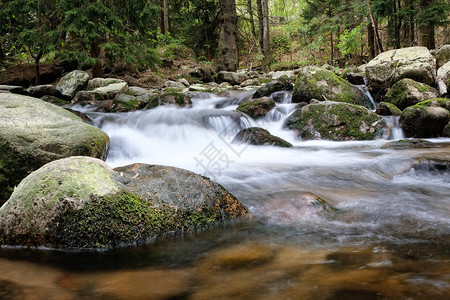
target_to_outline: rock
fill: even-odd
[[[287,78],[294,80],[295,80],[295,75],[294,71],[273,71],[275,72],[270,72],[269,71],[268,76],[274,80],[284,77]]]
[[[359,105],[363,103],[363,94],[359,89],[335,74],[333,72],[315,67],[303,67],[299,72],[294,87],[292,102],[296,103],[301,102],[309,102],[313,99],[342,102]]]
[[[72,104],[79,103],[88,104],[92,104],[97,101],[109,100],[111,98],[109,94],[105,92],[101,92],[94,90],[90,91],[86,91],[82,90],[84,91],[79,91],[72,100],[71,102]]]
[[[448,89],[450,89],[450,62],[448,62],[443,65],[443,66],[439,68],[437,72],[437,76],[441,78],[447,86]]]
[[[68,103],[67,101],[59,98],[55,96],[47,95],[45,95],[40,98],[43,101],[56,105],[60,106],[67,105]]]
[[[382,148],[387,149],[403,150],[408,149],[425,148],[429,148],[433,147],[433,143],[429,141],[420,139],[402,139],[395,141],[389,142],[382,146]]]
[[[434,81],[436,67],[435,59],[426,47],[408,47],[410,48],[405,48],[386,51],[380,54],[369,62],[366,67],[366,77],[371,88],[377,90],[387,88],[391,86],[396,82],[404,78],[410,78],[416,81],[430,85],[433,85]]]
[[[403,111],[400,120],[400,124],[404,132],[406,137],[424,138],[437,137],[442,136],[444,128],[449,123],[449,112],[447,109],[440,107],[434,107],[423,106],[418,104],[407,108]]]
[[[231,84],[232,85],[239,85],[244,82],[247,78],[247,76],[243,73],[232,72],[224,71],[220,71],[217,75],[217,83],[227,82]]]
[[[137,164],[119,168],[115,171],[100,160],[87,157],[71,157],[52,162],[32,173],[21,182],[4,206],[0,210],[0,245],[42,246],[88,248],[108,248],[145,242],[155,238],[207,228],[215,224],[248,215],[248,210],[220,185],[211,181],[207,178],[178,168]]]
[[[349,72],[344,74],[344,78],[349,82],[352,84],[357,85],[365,85],[365,78],[363,73],[359,73]]]
[[[243,112],[244,113],[255,119],[263,117],[271,110],[275,107],[275,102],[271,99],[267,97],[261,97],[263,98],[255,99],[251,99],[243,102],[238,106],[237,111]]]
[[[429,99],[422,102],[416,104],[415,107],[441,107],[446,109],[450,111],[450,99],[448,98],[436,98],[432,99]]]
[[[291,91],[293,88],[292,83],[287,80],[285,79],[287,78],[281,78],[279,79],[270,81],[270,82],[257,89],[253,97],[254,98],[268,97],[272,94],[276,92],[283,91]]]
[[[392,115],[396,116],[400,116],[402,112],[400,112],[402,111],[393,104],[385,102],[382,102],[377,105],[375,113],[379,114],[377,115],[388,116]]]
[[[385,101],[393,104],[401,110],[425,100],[439,97],[439,92],[432,87],[422,83],[420,83],[408,78],[404,78],[395,83],[392,87],[387,93],[385,97]]]
[[[46,85],[30,86],[27,90],[27,92],[30,96],[38,98],[40,98],[46,95],[52,96],[56,96],[56,90],[55,86],[51,85],[52,84],[48,84]]]
[[[255,78],[253,79],[248,79],[244,81],[244,82],[239,85],[242,87],[255,86],[259,86],[260,84],[259,79]]]
[[[89,81],[86,90],[90,91],[101,87],[105,87],[112,84],[122,83],[126,82],[124,80],[115,78],[94,78],[90,80]]]
[[[0,94],[0,152],[0,201],[1,205],[9,196],[13,189],[29,172],[37,169],[48,162],[65,157],[77,155],[89,156],[106,159],[109,146],[109,137],[102,131],[85,123],[79,118],[66,110],[36,98],[12,94]]]
[[[27,93],[25,89],[21,86],[5,85],[0,85],[0,90],[3,91],[7,91],[12,93],[26,95]]]
[[[154,165],[138,164],[134,164],[114,169],[128,181],[127,188],[144,198],[148,198],[156,203],[160,201],[170,205],[175,208],[185,210],[192,212],[199,212],[212,209],[216,214],[220,214],[227,219],[231,219],[247,215],[249,214],[248,210],[230,193],[220,185],[212,181],[208,178],[183,169],[172,167]]]
[[[270,132],[264,129],[255,127],[250,127],[252,128],[241,129],[231,142],[233,143],[245,143],[258,146],[271,145],[281,147],[292,147],[293,145],[286,141],[276,136],[271,135]]]
[[[106,93],[111,96],[109,97],[113,99],[116,94],[126,92],[128,89],[128,84],[125,82],[118,82],[120,83],[115,83],[107,85],[108,86],[99,87],[93,90],[93,92],[102,93]]]
[[[85,72],[80,70],[75,70],[63,76],[56,86],[56,89],[63,97],[71,99],[75,97],[76,93],[81,90],[83,90],[87,87],[89,79],[89,75]]]
[[[444,45],[436,51],[436,68],[438,69],[442,67],[445,64],[449,62],[450,62],[450,45]]]
[[[180,78],[179,80],[178,78],[178,82],[184,85],[184,87],[189,87],[190,85],[189,81],[184,78]]]
[[[193,84],[189,86],[189,91],[198,92],[210,92],[211,90],[211,88],[207,86],[200,84]]]
[[[164,93],[160,95],[156,95],[152,97],[151,98],[145,108],[148,109],[154,108],[160,105],[174,105],[178,107],[191,107],[192,105],[191,97],[187,95],[182,93],[172,92],[167,92],[169,93]]]
[[[308,105],[296,110],[288,119],[286,125],[289,129],[296,130],[301,138],[306,140],[315,139],[322,139],[342,141],[353,140],[372,140],[381,134],[383,128],[385,123],[381,117],[362,106],[345,103],[327,101]]]
[[[450,137],[450,122],[444,127],[442,135],[444,137]]]
[[[207,67],[195,67],[194,69],[189,72],[189,75],[203,82],[207,82],[211,81],[212,72],[211,68]]]
[[[12,245],[42,245],[55,238],[53,233],[48,232],[50,223],[68,208],[79,209],[91,201],[93,197],[105,196],[116,193],[124,189],[123,180],[119,175],[111,170],[107,164],[100,160],[88,157],[70,157],[50,162],[29,175],[19,184],[10,198],[0,209],[0,240],[3,240],[3,244]]]
[[[181,89],[181,90],[185,88],[186,87],[183,83],[179,82],[177,82],[169,80],[170,81],[166,81],[164,85],[164,88],[168,88]]]

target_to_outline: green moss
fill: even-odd
[[[259,80],[261,84],[265,84],[270,82],[273,80],[269,78],[260,78]]]
[[[166,204],[155,205],[150,201],[142,198],[137,194],[126,192],[116,194],[103,197],[94,198],[81,209],[75,209],[69,206],[49,224],[46,239],[53,244],[81,248],[105,248],[121,246],[145,242],[153,238],[166,236],[178,232],[187,232],[202,229],[223,220],[224,216],[213,208],[206,208],[196,212],[188,212],[180,209],[176,209]]]
[[[411,107],[417,108],[433,106],[437,106],[448,109],[450,108],[450,99],[446,98],[436,98],[432,99],[429,99],[418,103]]]
[[[427,85],[413,80],[408,78],[405,78],[395,83],[390,90],[386,93],[385,101],[391,103],[395,105],[401,109],[405,109],[406,107],[414,105],[418,100],[417,96],[414,95],[413,91],[416,90],[423,94],[436,92],[435,89]]]

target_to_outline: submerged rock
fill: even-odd
[[[80,155],[89,156],[106,159],[109,147],[109,136],[99,129],[84,123],[81,119],[64,109],[35,98],[12,94],[0,94],[0,153],[0,205],[7,199],[16,185],[32,171],[51,161],[71,156]]]
[[[382,148],[385,148],[399,150],[409,149],[422,148],[429,148],[433,147],[433,143],[429,141],[421,139],[402,139],[395,141],[389,142],[382,146]]]
[[[155,95],[150,98],[145,108],[148,109],[154,108],[160,105],[174,105],[178,107],[191,107],[192,105],[191,97],[189,95],[181,93],[175,92],[168,92],[160,95]]]
[[[294,87],[292,98],[292,102],[296,103],[303,102],[310,102],[313,98],[322,101],[333,101],[361,105],[363,102],[363,94],[359,89],[348,82],[331,71],[310,66],[300,69]]]
[[[307,105],[295,111],[288,119],[286,125],[290,129],[295,130],[300,137],[307,140],[314,139],[323,139],[340,141],[355,140],[372,140],[380,135],[385,124],[382,117],[364,107],[345,103],[327,101]]]
[[[439,92],[432,87],[422,83],[420,83],[408,78],[405,78],[395,83],[390,90],[386,93],[385,101],[393,104],[401,110],[405,109],[405,108],[416,104],[425,100],[439,97]]]
[[[264,129],[255,127],[247,128],[240,130],[231,143],[247,143],[247,144],[260,146],[267,145],[271,145],[281,147],[292,147],[293,145],[286,141],[276,136],[274,136],[268,131]]]
[[[71,157],[49,163],[31,174],[20,183],[10,198],[0,210],[0,244],[7,245],[41,246],[87,248],[105,248],[128,245],[147,241],[159,237],[206,228],[215,224],[243,216],[248,214],[248,210],[220,185],[211,181],[207,178],[178,168],[137,164],[119,168],[115,171],[103,162],[97,159],[86,157]]]
[[[366,76],[368,83],[372,88],[377,90],[387,88],[391,86],[396,82],[404,78],[410,78],[429,85],[433,85],[436,69],[436,64],[435,59],[429,50],[425,47],[411,47],[407,48],[397,49],[387,51],[380,54],[369,62],[366,67]]]
[[[246,100],[239,105],[236,110],[244,113],[255,119],[263,117],[271,110],[276,106],[275,101],[267,97],[262,97],[262,98]]]
[[[64,97],[70,99],[74,98],[77,92],[86,88],[88,84],[89,79],[89,75],[85,72],[80,70],[75,70],[63,76],[56,86],[56,90]]]

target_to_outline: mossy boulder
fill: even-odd
[[[448,109],[436,106],[424,106],[419,104],[406,108],[402,113],[400,120],[400,125],[402,128],[406,137],[425,138],[437,137],[442,136],[444,128],[448,123],[450,118]]]
[[[254,119],[262,118],[263,117],[271,110],[276,106],[275,101],[267,97],[261,97],[263,98],[255,99],[251,99],[243,102],[237,107],[237,111],[243,112],[244,113],[248,115]]]
[[[361,106],[337,102],[326,101],[307,105],[295,111],[288,119],[286,125],[290,129],[296,131],[299,137],[306,140],[317,139],[323,139],[339,141],[356,140],[372,140],[380,135],[385,125],[385,123],[381,117],[375,113]]]
[[[265,145],[271,145],[279,147],[292,147],[293,145],[286,141],[276,136],[274,136],[268,131],[264,129],[256,127],[250,127],[252,128],[241,129],[231,142],[233,143],[246,143],[252,145],[262,146]]]
[[[282,77],[275,80],[270,81],[270,82],[265,84],[261,87],[257,89],[253,96],[253,98],[269,97],[272,94],[276,92],[283,91],[290,91],[294,88],[292,84],[287,77]]]
[[[148,103],[145,108],[149,109],[157,107],[161,105],[173,105],[179,107],[191,107],[192,105],[191,97],[189,95],[177,92],[167,92],[162,94],[153,96],[149,99]]]
[[[62,97],[70,99],[74,98],[77,92],[86,88],[88,84],[89,79],[89,75],[85,72],[80,70],[75,70],[63,76],[60,80],[56,86],[56,90]]]
[[[450,111],[450,99],[448,98],[436,98],[432,99],[429,99],[421,102],[414,105],[414,107],[441,107],[446,109]]]
[[[366,66],[366,76],[369,85],[372,89],[377,90],[388,88],[398,81],[404,78],[410,78],[416,81],[430,85],[433,85],[436,69],[436,64],[434,56],[431,53],[426,47],[407,47],[409,48],[396,49],[387,51],[380,54],[369,62]]]
[[[363,103],[363,94],[359,89],[348,82],[331,71],[310,66],[300,69],[295,82],[292,98],[292,102],[296,103],[303,102],[309,102],[313,99],[316,99],[320,101],[331,101],[342,102],[359,105]]]
[[[434,88],[425,84],[417,82],[413,80],[408,78],[404,78],[394,84],[390,90],[386,93],[385,101],[393,104],[402,110],[408,107],[428,99],[436,98],[439,97],[439,92]]]
[[[71,157],[49,163],[31,174],[21,182],[10,198],[0,210],[0,245],[12,245],[87,248],[106,248],[135,244],[178,233],[204,229],[222,222],[249,214],[248,210],[221,186],[205,177],[178,168],[137,164],[120,168],[116,172],[100,160],[87,157]]]
[[[392,115],[396,116],[400,116],[402,112],[399,108],[394,105],[394,104],[386,102],[382,102],[377,105],[376,110],[375,112],[379,115],[386,116]]]
[[[101,130],[85,123],[72,113],[62,108],[35,98],[12,94],[0,93],[0,100],[0,156],[0,204],[6,201],[15,186],[32,171],[37,169],[47,163],[61,158],[78,155],[89,156],[106,159],[109,147],[109,137]]]

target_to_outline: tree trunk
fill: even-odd
[[[95,59],[96,59],[96,61],[92,67],[93,78],[94,77],[102,77],[103,75],[102,65],[100,57],[100,54],[101,50],[99,45],[97,42],[93,42],[91,43],[90,56]]]
[[[256,0],[257,5],[258,21],[258,27],[259,33],[258,31],[259,49],[262,54],[263,52],[264,36],[263,34],[264,30],[263,21],[263,17],[262,0]]]
[[[429,23],[428,40],[428,48],[430,49],[434,49],[436,48],[435,43],[435,25],[433,21]]]
[[[252,0],[247,0],[247,10],[249,14],[250,18],[251,29],[253,37],[256,39],[258,39],[258,37],[256,33],[256,29],[255,27],[253,11]]]
[[[35,72],[36,76],[35,81],[35,85],[39,85],[41,80],[40,79],[40,59],[42,58],[43,54],[42,50],[41,52],[40,52],[36,55],[34,59],[35,59]]]
[[[235,0],[220,0],[220,21],[221,27],[219,37],[218,49],[217,62],[217,71],[236,71],[238,67],[238,59],[236,41],[236,24],[237,20]]]
[[[367,28],[368,34],[367,36],[368,40],[369,58],[369,60],[373,60],[371,59],[375,58],[375,41],[374,30],[372,24],[368,24]]]
[[[262,4],[263,4],[262,8],[263,12],[263,51],[268,69],[270,69],[271,58],[270,45],[269,21],[269,0],[262,0]]]
[[[368,8],[369,8],[369,12],[373,28],[374,28],[375,35],[379,52],[384,52],[383,48],[379,34],[375,20],[371,9],[371,5],[370,0],[367,0]]]
[[[169,32],[169,13],[168,4],[168,0],[163,0],[163,34],[168,34]]]
[[[429,42],[430,26],[429,22],[424,22],[419,25],[418,42],[419,46],[429,47]],[[420,2],[419,6],[421,11],[423,12],[427,9],[429,5],[432,0],[420,0]]]

